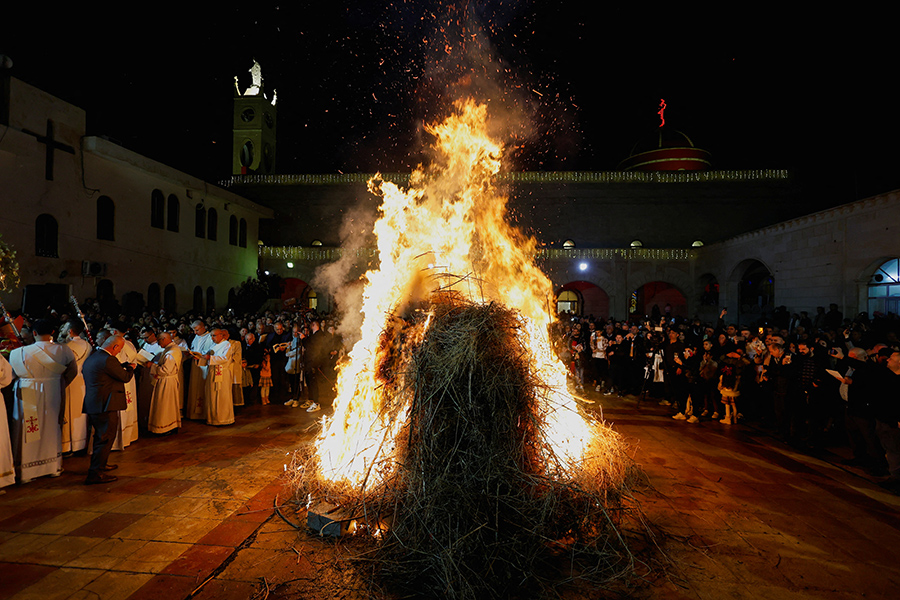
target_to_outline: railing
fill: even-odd
[[[505,172],[497,175],[496,180],[501,183],[678,183],[766,181],[789,179],[789,172],[785,169],[757,169],[755,170],[727,170],[659,172],[629,171],[561,171],[545,172],[537,171],[515,172]],[[335,173],[331,174],[307,174],[235,175],[228,179],[219,182],[220,187],[228,188],[238,185],[334,185],[365,184],[375,174],[367,173]],[[410,173],[381,173],[381,178],[399,185],[408,184]]]
[[[697,251],[692,249],[615,248],[573,248],[569,249],[546,248],[537,250],[536,259],[587,259],[610,260],[654,260],[677,261],[690,260],[697,257]],[[337,260],[344,256],[345,250],[339,247],[259,246],[259,257],[264,258],[304,261],[328,261]],[[373,248],[364,248],[353,251],[358,258],[373,258],[377,256],[377,250]]]

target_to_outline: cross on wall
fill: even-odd
[[[39,143],[46,144],[45,178],[49,181],[53,181],[54,150],[60,150],[74,155],[75,151],[73,147],[58,141],[54,139],[53,122],[47,118],[47,126],[46,135],[43,136],[35,132],[25,129],[21,130],[25,133],[35,137]]]

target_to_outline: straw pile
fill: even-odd
[[[556,458],[542,434],[545,403],[554,393],[538,378],[530,352],[522,339],[523,324],[517,312],[495,304],[475,305],[448,293],[431,297],[433,317],[425,336],[416,334],[424,318],[409,317],[402,326],[389,328],[383,337],[378,371],[385,384],[386,410],[405,394],[410,401],[410,413],[395,415],[407,421],[384,484],[361,495],[345,489],[331,489],[313,474],[316,465],[306,464],[298,483],[298,497],[328,498],[359,517],[362,526],[389,523],[373,559],[388,580],[429,597],[472,599],[490,597],[542,597],[564,581],[587,581],[605,587],[631,576],[635,561],[617,527],[624,513],[632,467],[616,434],[598,422],[589,460],[573,467]]]

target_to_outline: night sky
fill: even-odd
[[[278,173],[407,171],[424,159],[422,123],[442,117],[450,99],[466,92],[490,100],[492,109],[510,116],[513,124],[504,132],[512,169],[613,171],[638,140],[656,130],[660,98],[666,99],[666,124],[687,133],[696,145],[711,152],[715,169],[792,168],[805,193],[816,195],[828,206],[900,188],[900,128],[895,113],[898,52],[888,31],[878,31],[888,16],[870,15],[858,27],[845,17],[789,16],[773,9],[743,7],[711,15],[679,7],[617,11],[568,0],[552,2],[521,1],[441,2],[433,1],[256,3],[248,8],[205,10],[148,5],[137,19],[91,9],[26,16],[0,39],[0,52],[14,60],[11,74],[87,110],[89,134],[104,135],[133,150],[213,182],[230,176],[233,76],[247,88],[253,58],[261,62],[267,90],[278,89]]]

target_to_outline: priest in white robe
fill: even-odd
[[[227,339],[232,348],[233,357],[232,364],[232,377],[233,381],[232,398],[234,406],[244,406],[243,387],[242,347],[239,340],[230,339],[230,334],[226,331]]]
[[[4,406],[0,406],[0,488],[12,485],[15,481],[15,470],[6,411]],[[0,353],[0,389],[9,385],[13,379],[13,372],[12,368],[6,359]]]
[[[139,431],[149,431],[149,415],[153,392],[156,381],[151,372],[151,365],[155,359],[164,349],[159,345],[156,330],[151,327],[144,327],[141,332],[138,347],[137,365],[135,376],[136,380],[138,417]]]
[[[66,389],[65,413],[62,428],[62,453],[76,452],[87,448],[88,440],[88,416],[82,412],[85,393],[85,385],[82,373],[82,366],[92,349],[88,341],[80,337],[84,330],[84,324],[80,321],[73,320],[69,324],[65,345],[72,351],[76,361],[78,372],[75,378]]]
[[[182,395],[180,374],[182,367],[182,351],[168,332],[161,332],[158,337],[158,344],[164,347],[162,351],[150,365],[151,374],[155,382],[151,399],[148,426],[150,432],[156,434],[163,434],[175,431],[181,426],[180,401]]]
[[[125,390],[127,405],[127,409],[119,411],[119,433],[116,437],[112,447],[115,452],[123,449],[139,438],[137,398],[137,389],[135,380],[133,376],[125,385]],[[138,351],[132,342],[123,337],[129,328],[123,322],[109,327],[112,333],[122,336],[125,344],[123,349],[116,357],[122,365],[129,364],[133,367],[137,364]]]
[[[196,358],[191,363],[191,369],[189,381],[189,388],[186,401],[185,416],[193,421],[207,418],[207,408],[205,399],[207,384],[207,377],[208,367],[206,361]],[[206,355],[212,347],[214,343],[211,333],[207,331],[205,324],[198,319],[192,325],[195,336],[191,344],[191,352],[200,355]]]
[[[228,338],[228,332],[223,329],[215,329],[212,333],[214,346],[207,351],[202,361],[208,366],[206,393],[206,422],[210,425],[229,425],[234,423],[234,412],[232,394],[234,379],[234,370],[233,366],[234,356],[233,350]]]
[[[26,483],[37,477],[48,475],[57,477],[62,471],[62,448],[60,423],[64,415],[64,390],[77,374],[77,365],[72,351],[65,346],[53,342],[54,325],[49,321],[37,320],[34,325],[35,344],[14,349],[11,353],[9,361],[17,377],[12,416],[11,439],[17,477],[21,483]]]

